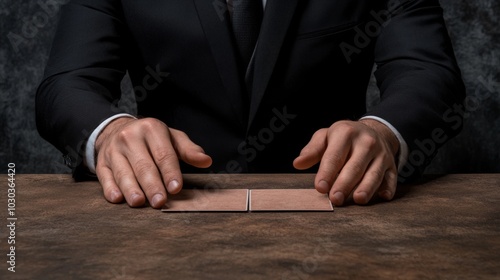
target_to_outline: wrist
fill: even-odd
[[[121,117],[112,121],[108,124],[106,126],[101,132],[96,139],[95,144],[95,153],[97,154],[101,147],[104,142],[108,139],[110,135],[114,134],[114,132],[118,131],[123,127],[128,124],[128,123],[136,120],[135,118],[125,117]]]
[[[400,143],[397,137],[389,127],[388,127],[384,124],[376,120],[372,119],[363,119],[359,121],[373,130],[384,139],[393,155],[397,156],[398,153],[400,148]]]

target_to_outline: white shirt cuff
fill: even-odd
[[[115,119],[123,117],[136,118],[129,114],[121,113],[123,114],[118,114],[110,117],[102,122],[92,133],[89,138],[86,144],[85,151],[85,155],[84,162],[87,167],[91,173],[96,173],[95,150],[95,143],[98,137],[104,128]]]
[[[391,125],[390,123],[383,119],[379,117],[373,116],[366,116],[362,118],[359,120],[366,119],[372,119],[380,122],[385,125],[394,133],[398,140],[400,145],[399,149],[398,164],[397,169],[398,167],[398,171],[402,171],[401,170],[406,163],[408,158],[408,146],[406,142],[396,128]]]

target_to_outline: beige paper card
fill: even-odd
[[[166,205],[161,211],[168,212],[219,212],[223,211],[232,212],[244,212],[248,211],[248,189],[218,189],[216,190],[212,189],[208,190],[202,189],[183,189],[180,193],[173,195],[169,195]]]
[[[250,191],[250,211],[329,211],[333,211],[333,207],[329,199],[327,194],[322,194],[313,189],[254,189]]]

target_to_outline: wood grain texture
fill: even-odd
[[[105,201],[98,182],[74,183],[69,175],[17,175],[17,265],[15,274],[6,271],[6,230],[0,230],[0,247],[3,257],[0,273],[0,279],[261,279],[492,279],[500,277],[500,174],[485,175],[451,175],[430,177],[416,184],[399,186],[394,202],[386,203],[376,201],[367,206],[350,205],[335,208],[335,212],[223,213],[165,213],[148,207],[133,209],[124,204],[114,205]],[[185,175],[186,188],[306,188],[312,185],[315,175]],[[0,220],[5,222],[7,193],[3,190],[0,194]],[[6,176],[2,175],[0,181],[6,182]]]

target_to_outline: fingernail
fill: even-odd
[[[321,180],[318,184],[319,191],[322,191],[324,193],[328,192],[330,188],[330,187],[329,183],[324,180]]]
[[[337,203],[334,204],[337,206],[339,206],[343,204],[344,200],[344,194],[340,192],[336,192],[333,196],[334,200],[336,200]]]
[[[178,192],[178,190],[180,186],[179,182],[177,180],[174,180],[170,181],[170,182],[167,187],[167,191],[170,193],[174,193]]]
[[[361,203],[367,203],[369,199],[368,200],[368,196],[366,192],[360,192],[356,194],[357,197]]]
[[[115,190],[113,190],[111,194],[111,199],[113,202],[117,202],[119,200],[121,193],[119,191]]]
[[[380,195],[380,197],[384,198],[382,199],[390,200],[392,196],[392,193],[388,190],[383,191]]]
[[[135,193],[131,195],[130,199],[131,203],[135,205],[137,202],[137,201],[141,199],[141,196],[139,194]]]
[[[155,194],[152,199],[152,205],[155,207],[161,206],[158,204],[161,204],[164,197],[162,194]]]

